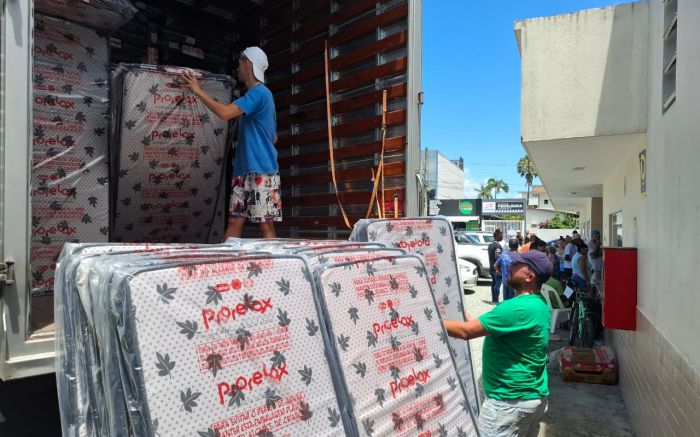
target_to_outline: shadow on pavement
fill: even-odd
[[[44,437],[61,436],[60,421],[55,375],[47,375],[16,380],[4,382],[0,382],[0,412],[4,417],[4,422],[0,422],[0,436],[15,437]]]

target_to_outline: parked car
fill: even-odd
[[[488,245],[486,244],[475,243],[472,236],[462,233],[457,233],[455,236],[455,252],[457,258],[468,261],[475,265],[478,271],[479,278],[490,278],[488,252]]]
[[[493,234],[488,232],[481,232],[474,231],[470,232],[466,232],[465,235],[477,239],[479,244],[489,244],[494,241]]]
[[[476,286],[478,281],[478,270],[476,266],[472,263],[468,261],[458,258],[457,262],[459,269],[459,274],[460,282],[464,290],[469,289]]]

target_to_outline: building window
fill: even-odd
[[[612,247],[623,247],[623,226],[622,211],[619,211],[610,215],[610,243]]]
[[[675,101],[676,97],[677,34],[678,12],[678,0],[664,0],[664,28],[663,36],[662,94],[662,112],[667,111]]]
[[[548,205],[549,203],[549,199],[544,199],[543,201],[544,205]]]

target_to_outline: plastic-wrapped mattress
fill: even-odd
[[[194,250],[193,246],[95,244],[67,244],[62,253],[56,277],[56,293],[54,301],[54,309],[56,325],[56,379],[60,402],[61,422],[64,436],[109,435],[102,376],[106,374],[101,367],[95,327],[95,310],[94,301],[99,300],[101,279],[93,274],[96,263],[104,263],[111,268],[126,262],[147,265],[155,263],[163,263],[166,257],[172,257],[174,253],[183,253]],[[209,246],[206,253],[202,250],[196,252],[197,256],[211,256],[210,251],[220,257],[222,251],[231,251],[229,246]]]
[[[328,340],[306,264],[301,257],[212,252],[215,246],[165,253],[102,254],[71,262],[78,251],[62,260],[61,269],[74,266],[73,286],[87,283],[92,300],[86,300],[78,290],[83,308],[93,322],[98,350],[92,368],[88,367],[87,381],[96,376],[99,387],[87,387],[98,392],[96,415],[104,424],[84,428],[90,435],[150,435],[260,435],[261,431],[291,435],[346,435],[347,412],[338,396],[329,365],[333,360],[325,346]],[[62,410],[71,408],[61,395]]]
[[[211,113],[197,97],[180,87],[181,68],[123,64],[117,68],[114,77],[112,176],[114,181],[112,239],[119,242],[218,243],[223,236],[226,218],[225,210],[227,181],[225,164],[229,147],[229,124]],[[233,80],[228,76],[197,72],[203,89],[220,103],[231,103]]]
[[[35,0],[34,4],[37,11],[51,15],[63,18],[97,29],[104,31],[115,30],[131,19],[136,11],[129,0]]]
[[[371,436],[396,435],[477,435],[474,419],[449,346],[438,308],[427,278],[428,274],[421,259],[416,256],[408,255],[385,258],[376,258],[368,261],[320,265],[316,267],[315,277],[324,301],[325,313],[340,366],[340,373],[351,399],[351,415],[360,435]]]
[[[55,262],[65,242],[108,241],[109,185],[107,160],[109,97],[108,44],[106,38],[95,31],[70,22],[37,14],[34,23],[33,92],[32,183],[31,200],[32,206],[31,265],[32,293],[39,294],[53,290]]]
[[[464,310],[463,293],[457,267],[452,228],[451,223],[442,216],[416,219],[380,219],[360,220],[355,226],[349,239],[356,241],[382,242],[389,247],[400,248],[410,253],[422,256],[427,269],[427,274],[436,298],[442,318],[448,320],[464,320]],[[449,342],[455,356],[460,377],[468,396],[470,406],[476,416],[480,406],[473,370],[469,343],[462,340],[450,338]]]

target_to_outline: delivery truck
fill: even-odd
[[[421,0],[151,0],[132,2],[131,17],[117,25],[106,18],[90,21],[90,13],[69,13],[56,17],[93,30],[107,42],[105,76],[94,76],[95,83],[110,87],[110,74],[122,63],[185,67],[234,76],[238,54],[248,46],[260,46],[268,55],[267,83],[275,98],[284,219],[277,228],[280,237],[346,239],[350,232],[341,213],[341,203],[351,223],[365,217],[381,160],[382,182],[372,214],[380,210],[389,216],[418,216],[421,181],[416,176],[419,164],[421,88]],[[0,379],[7,380],[54,372],[55,346],[52,282],[57,248],[73,229],[89,224],[98,230],[95,239],[114,242],[114,205],[123,199],[110,198],[103,205],[89,197],[56,225],[43,225],[41,215],[61,208],[51,196],[77,197],[69,178],[76,173],[86,173],[82,163],[71,170],[53,165],[51,174],[38,172],[38,152],[55,159],[67,147],[82,147],[89,157],[94,151],[89,141],[64,132],[83,129],[90,115],[76,113],[71,125],[59,118],[64,133],[47,132],[42,123],[57,123],[55,119],[42,118],[41,112],[62,104],[61,95],[70,94],[73,85],[56,91],[43,82],[53,75],[69,75],[59,64],[49,70],[37,66],[36,57],[51,55],[67,62],[68,55],[49,41],[54,15],[61,15],[61,8],[87,8],[111,1],[33,0],[3,0],[0,19],[0,320]],[[105,162],[112,169],[96,183],[111,190],[115,177],[109,155]],[[329,152],[327,96],[330,100],[333,158]],[[385,132],[382,136],[382,95],[386,92]],[[106,219],[110,226],[94,226],[98,216]],[[106,106],[115,104],[109,88]],[[87,71],[78,63],[77,78]],[[107,134],[101,127],[90,127],[93,132]],[[147,176],[132,185],[150,183]],[[107,130],[116,120],[106,117]],[[336,196],[331,168],[335,169]],[[115,146],[107,141],[110,155]],[[40,254],[52,254],[48,262]],[[132,160],[146,159],[132,154]],[[330,80],[327,94],[326,77]]]

